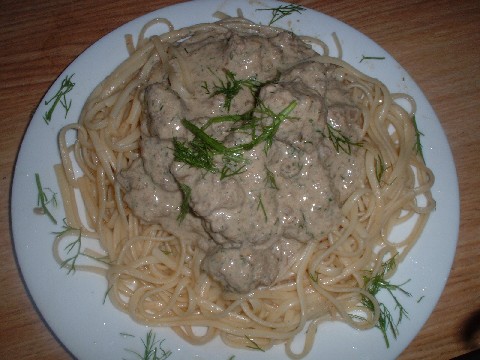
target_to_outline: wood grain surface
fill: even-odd
[[[412,76],[427,96],[438,116],[450,142],[458,172],[461,200],[461,221],[457,251],[446,287],[434,311],[420,332],[399,359],[449,359],[466,353],[480,347],[480,335],[471,334],[480,321],[480,0],[449,1],[393,0],[304,0],[297,3],[335,17],[367,35],[393,55]],[[16,156],[32,114],[54,80],[79,54],[98,39],[126,22],[146,13],[181,1],[141,0],[100,1],[96,0],[15,0],[10,1],[0,0],[0,253],[0,359],[71,359],[72,357],[50,331],[38,312],[24,285],[16,262],[10,226],[10,192]]]

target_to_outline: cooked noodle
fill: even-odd
[[[380,315],[378,300],[365,290],[364,271],[380,272],[382,262],[395,256],[398,263],[403,259],[419,237],[435,204],[430,192],[435,177],[415,150],[416,134],[412,121],[415,110],[413,98],[403,94],[391,94],[381,82],[365,75],[340,59],[328,56],[328,48],[314,58],[315,62],[338,65],[339,73],[352,89],[357,106],[362,110],[362,138],[365,157],[365,175],[361,187],[356,189],[343,204],[341,224],[326,236],[304,243],[271,287],[256,289],[247,295],[227,292],[201,269],[204,252],[188,240],[172,236],[158,224],[148,224],[136,217],[123,201],[123,190],[115,180],[118,173],[138,158],[143,117],[141,94],[154,67],[161,63],[169,73],[169,44],[181,41],[199,32],[223,33],[233,28],[251,32],[277,33],[279,29],[257,25],[241,18],[225,18],[216,23],[197,25],[177,30],[166,20],[156,19],[153,23],[164,22],[171,30],[164,34],[148,38],[142,29],[136,47],[131,38],[127,40],[130,57],[97,86],[84,105],[78,124],[67,125],[60,133],[59,143],[62,163],[55,167],[65,208],[66,222],[73,230],[68,234],[81,232],[83,239],[93,239],[103,251],[83,250],[91,257],[106,258],[105,263],[76,265],[76,270],[92,271],[107,277],[109,286],[108,296],[115,307],[131,316],[136,322],[154,327],[170,327],[181,337],[193,344],[204,344],[218,336],[230,347],[251,348],[254,343],[263,350],[284,342],[289,358],[302,358],[312,349],[317,325],[329,319],[341,320],[358,329],[373,328]],[[188,64],[177,51],[182,76],[171,77],[183,91],[192,93]],[[391,239],[392,228],[413,220],[410,232],[400,241]],[[307,328],[303,350],[297,354],[291,349],[292,339]],[[62,263],[62,236],[54,244],[57,262]],[[75,145],[67,146],[66,135],[70,130],[77,133]],[[402,97],[412,105],[410,113],[395,102]],[[360,302],[366,296],[374,305],[374,312],[368,311]],[[197,326],[206,328],[201,336],[192,329]],[[380,180],[378,176],[379,166],[384,170]],[[79,176],[75,170],[75,163],[80,167]]]

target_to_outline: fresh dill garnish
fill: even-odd
[[[230,122],[236,123],[245,122],[249,122],[252,118],[252,111],[248,111],[248,112],[241,114],[232,114],[217,116],[208,119],[208,120],[201,128],[202,130],[206,129],[213,124],[217,123]]]
[[[260,209],[261,209],[264,216],[265,222],[269,221],[268,220],[268,218],[266,210],[263,203],[261,195],[259,195],[259,198],[257,208],[257,212],[259,208]]]
[[[146,340],[142,339],[143,347],[144,345],[143,353],[139,353],[128,349],[125,350],[136,355],[139,359],[144,360],[164,360],[170,357],[173,353],[169,350],[165,350],[162,345],[165,339],[160,340],[156,340],[156,335],[151,329],[147,334],[145,339]]]
[[[308,272],[308,274],[310,278],[314,283],[318,283],[318,279],[319,273],[317,272],[315,272],[315,276],[310,272]]]
[[[268,187],[272,189],[278,190],[279,189],[276,183],[275,174],[266,167],[265,168],[266,172],[266,176],[265,180]]]
[[[332,143],[338,154],[342,149],[346,154],[351,155],[351,147],[354,146],[360,147],[364,145],[360,142],[354,142],[331,125],[327,121],[327,136],[321,130],[317,130],[317,132],[321,133],[324,137],[329,139]]]
[[[210,95],[211,93],[207,82],[205,81],[204,80],[201,86],[205,91],[207,95]]]
[[[37,205],[38,207],[33,210],[37,213],[47,215],[50,220],[55,224],[57,224],[57,220],[53,216],[46,205],[52,204],[55,208],[57,205],[56,193],[49,188],[43,188],[41,182],[39,173],[35,173],[35,179],[38,192],[37,201]],[[50,191],[52,194],[50,199],[44,191],[44,189]]]
[[[230,111],[232,101],[235,96],[237,96],[240,91],[244,86],[250,90],[254,96],[262,84],[253,77],[246,79],[236,79],[236,74],[229,70],[225,70],[225,81],[217,77],[219,84],[215,83],[213,85],[213,89],[211,90],[206,82],[203,83],[202,87],[208,95],[213,96],[221,94],[224,95],[225,99],[223,107],[228,111]]]
[[[382,264],[380,271],[376,275],[369,274],[364,276],[365,289],[374,297],[382,290],[386,290],[392,297],[395,303],[395,309],[398,310],[398,317],[396,321],[393,317],[391,312],[383,303],[379,303],[380,311],[380,316],[376,327],[379,328],[383,335],[387,348],[389,347],[388,332],[391,332],[394,338],[396,339],[398,335],[398,326],[404,317],[408,318],[408,313],[404,307],[402,306],[393,292],[397,291],[409,297],[413,296],[401,287],[407,282],[399,285],[395,285],[386,280],[385,277],[396,265],[394,256]],[[362,304],[372,312],[374,309],[374,305],[370,299],[366,297],[362,297]]]
[[[86,257],[105,264],[108,265],[112,264],[111,263],[109,256],[107,255],[99,257],[90,255],[91,254],[84,253],[80,254]]]
[[[160,249],[164,255],[168,256],[172,254],[173,253],[172,251]]]
[[[258,139],[253,146],[263,141],[265,142],[264,150],[266,154],[271,147],[273,139],[279,128],[281,124],[295,108],[298,103],[294,100],[278,114],[275,113],[261,102],[257,111],[262,114],[272,119],[271,125],[265,127],[263,132],[259,135]]]
[[[264,352],[266,351],[260,347],[255,341],[251,339],[246,335],[245,334],[245,338],[253,345],[248,345],[245,347],[252,349]]]
[[[134,335],[127,333],[122,332],[118,334],[122,335],[120,336],[127,337],[135,337]]]
[[[196,139],[188,143],[182,143],[175,138],[173,139],[174,151],[174,160],[180,162],[184,163],[192,167],[203,169],[212,172],[216,172],[217,170],[213,160],[214,152],[206,146],[207,145]]]
[[[75,85],[71,80],[74,75],[74,74],[67,76],[63,79],[61,83],[60,88],[48,101],[45,101],[45,105],[51,104],[50,108],[45,113],[43,117],[44,121],[48,124],[50,123],[53,113],[59,103],[64,108],[65,112],[65,118],[66,118],[71,106],[71,99],[68,101],[66,97],[67,93],[71,91]]]
[[[190,121],[186,119],[182,119],[182,125],[194,135],[195,139],[199,140],[200,144],[205,145],[205,147],[214,152],[218,154],[224,154],[230,151],[224,144],[206,133],[204,129],[198,127]]]
[[[362,55],[362,57],[360,61],[359,61],[360,63],[365,60],[384,60],[385,58],[386,57],[372,56],[368,56]]]
[[[385,173],[388,169],[392,167],[392,165],[386,166],[381,155],[379,154],[375,160],[374,165],[375,163],[375,175],[378,183],[381,184],[391,185],[396,180],[394,179],[388,183],[383,180],[383,177]]]
[[[383,159],[380,154],[379,154],[375,160],[375,173],[377,181],[380,184],[382,180],[382,178],[387,168],[384,163]]]
[[[261,103],[255,110],[243,115],[234,118],[228,117],[218,117],[201,127],[186,119],[182,119],[183,126],[193,134],[194,138],[192,141],[183,143],[173,138],[174,150],[174,160],[201,169],[214,173],[220,173],[222,178],[238,174],[243,172],[246,160],[243,156],[243,152],[252,149],[260,143],[265,142],[265,153],[272,146],[273,139],[281,124],[296,106],[296,101],[293,101],[278,114]],[[259,126],[259,119],[254,116],[255,111],[264,117],[271,118],[271,124],[266,126],[261,126],[261,132],[258,136],[255,130],[252,133],[252,138],[250,142],[244,143],[230,147],[225,146],[222,142],[209,135],[206,131],[209,125],[215,122],[232,121],[255,122],[255,127]],[[214,160],[215,155],[221,155],[223,164],[222,168],[217,167]]]
[[[102,304],[105,304],[109,293],[113,287],[113,285],[110,285],[106,291],[104,295],[104,296]]]
[[[82,233],[81,229],[77,229],[72,227],[66,223],[65,218],[64,221],[63,230],[58,232],[54,232],[57,238],[62,237],[68,234],[73,233],[78,233],[77,238],[65,246],[65,250],[68,255],[73,254],[63,261],[60,266],[62,268],[68,267],[68,271],[67,274],[74,273],[76,270],[76,262],[79,256],[83,255],[81,251],[82,243],[81,244],[82,238]]]
[[[299,5],[290,4],[288,5],[284,5],[274,8],[268,8],[256,9],[256,11],[271,11],[272,13],[272,18],[269,23],[269,27],[271,25],[275,22],[286,16],[290,15],[296,12],[299,13],[306,10],[305,8]]]
[[[191,189],[188,185],[180,183],[179,186],[183,196],[182,197],[182,202],[180,206],[180,211],[176,219],[180,222],[182,222],[185,218],[189,211],[190,207],[189,203],[191,195]]]
[[[228,161],[229,157],[227,156],[228,157],[224,157],[224,165],[220,171],[220,180],[233,176],[238,175],[246,171],[246,165],[242,163],[241,164],[237,164],[237,163],[233,161]]]
[[[417,124],[415,115],[413,115],[412,120],[413,125],[414,127],[416,139],[416,141],[414,145],[414,148],[416,152],[421,158],[424,163],[425,161],[423,153],[423,147],[421,143],[420,137],[424,135],[423,133],[419,131]]]

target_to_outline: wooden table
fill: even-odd
[[[449,359],[480,347],[479,336],[467,343],[464,334],[470,324],[480,324],[480,139],[480,2],[476,0],[461,1],[447,0],[364,0],[360,2],[345,0],[304,0],[297,3],[317,10],[343,21],[369,36],[387,50],[406,68],[426,94],[438,116],[451,144],[458,173],[461,197],[461,223],[457,251],[449,280],[437,306],[422,330],[400,357],[402,359]],[[61,71],[86,48],[98,39],[124,23],[143,14],[180,1],[170,0],[120,0],[116,1],[72,0],[0,0],[0,164],[0,359],[68,359],[72,357],[56,339],[42,320],[24,286],[15,259],[9,221],[9,194],[16,155],[31,116],[44,94]]]

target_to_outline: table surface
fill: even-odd
[[[367,35],[389,52],[412,76],[427,96],[438,116],[449,140],[458,172],[461,201],[461,220],[457,251],[446,287],[436,307],[421,331],[403,353],[399,359],[450,359],[480,347],[480,336],[470,335],[469,330],[480,324],[480,91],[480,0],[457,1],[449,0],[364,0],[360,2],[345,0],[304,0],[297,3],[335,17]],[[101,37],[126,22],[146,13],[180,1],[138,0],[99,1],[95,0],[21,0],[0,0],[0,126],[2,130],[0,152],[0,329],[0,359],[70,359],[71,355],[62,346],[46,326],[25,289],[15,257],[10,225],[9,198],[15,161],[22,137],[39,102],[56,77],[84,50]]]

